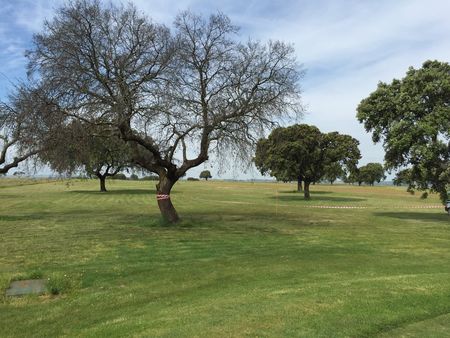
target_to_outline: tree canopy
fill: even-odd
[[[112,177],[117,174],[123,169],[130,166],[131,156],[130,147],[119,137],[118,133],[112,133],[110,130],[102,128],[96,124],[91,124],[78,120],[73,120],[68,125],[60,127],[50,139],[45,150],[39,153],[39,157],[41,161],[47,164],[54,170],[61,173],[73,173],[81,170],[87,173],[88,176],[94,176],[98,178],[100,183],[100,191],[106,192],[106,177]]]
[[[51,137],[49,132],[55,128],[53,123],[49,123],[48,116],[55,113],[55,107],[52,105],[51,100],[45,91],[38,87],[30,86],[19,84],[13,90],[10,94],[7,101],[0,102],[0,174],[5,174],[11,169],[16,167],[22,162],[36,155],[41,151],[46,148]],[[55,118],[52,122],[56,122]]]
[[[319,181],[324,176],[326,168],[333,164],[337,164],[346,168],[350,171],[354,169],[361,156],[358,148],[359,142],[355,139],[348,135],[343,135],[336,132],[326,133],[322,133],[317,127],[304,124],[299,124],[287,127],[282,127],[274,129],[267,139],[266,138],[260,139],[257,145],[254,161],[257,168],[264,174],[268,173],[280,180],[296,180],[305,184],[304,195],[306,199],[310,198],[309,187],[310,183]]]
[[[337,179],[345,177],[345,171],[339,163],[334,162],[330,164],[325,167],[324,172],[323,180],[328,182],[332,185]]]
[[[211,178],[212,178],[212,176],[209,170],[205,170],[201,172],[199,176],[199,177],[204,179],[207,180]]]
[[[447,197],[447,187],[450,181],[450,63],[435,61],[426,61],[420,69],[410,67],[405,77],[399,80],[395,79],[390,83],[380,82],[376,90],[361,102],[358,107],[357,118],[372,135],[374,142],[382,142],[385,150],[385,165],[387,169],[398,169],[410,165],[410,188],[416,188],[420,190],[431,190],[439,193],[444,202]]]
[[[374,185],[375,182],[379,183],[380,182],[385,178],[383,165],[380,163],[369,163],[360,167],[358,170],[358,181],[360,182],[364,182],[370,185]]]
[[[67,118],[77,118],[91,123],[100,117],[107,120],[110,127],[119,131],[122,138],[130,144],[133,153],[132,162],[159,175],[160,180],[157,186],[157,199],[162,215],[173,223],[179,219],[170,199],[170,192],[176,181],[190,169],[206,161],[213,152],[223,155],[224,149],[247,157],[262,131],[274,126],[279,119],[289,113],[301,112],[299,83],[302,73],[296,61],[293,46],[279,41],[272,41],[266,44],[251,39],[244,43],[236,37],[237,29],[224,14],[212,15],[207,19],[189,12],[183,12],[176,17],[173,30],[151,21],[132,5],[122,6],[91,0],[73,1],[57,10],[54,18],[46,22],[43,32],[35,35],[33,46],[28,53],[30,71],[54,93],[58,93],[58,106]]]

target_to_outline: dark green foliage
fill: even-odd
[[[358,185],[365,183],[373,186],[375,182],[379,182],[385,179],[383,165],[379,163],[368,163],[367,165],[359,167],[354,169],[356,170],[351,171],[349,175],[345,177],[344,181],[347,183],[358,183]]]
[[[130,176],[130,180],[138,180],[139,179],[138,175],[135,174],[131,174]]]
[[[357,183],[361,186],[362,182],[360,179],[359,170],[358,168],[355,168],[355,170],[351,171],[348,175],[343,178],[344,182],[347,183],[352,184]]]
[[[398,172],[393,180],[394,185],[400,186],[401,185],[407,184],[408,186],[411,182],[411,169],[403,169],[405,170],[401,170]]]
[[[338,178],[342,178],[345,177],[345,172],[341,165],[340,164],[335,162],[336,163],[330,163],[332,164],[326,166],[324,172],[323,180],[328,182],[332,185]]]
[[[429,189],[439,193],[443,202],[447,197],[446,189],[450,182],[450,66],[448,62],[426,61],[420,69],[409,68],[404,78],[400,80],[395,79],[389,84],[380,82],[376,90],[359,104],[357,116],[358,120],[363,123],[367,131],[372,132],[374,142],[383,142],[386,153],[385,158],[386,169],[397,169],[408,165],[412,166],[409,172],[408,183],[410,189],[425,190]]]
[[[188,177],[187,180],[188,181],[199,181],[199,179],[197,178],[192,177]]]
[[[374,185],[375,182],[379,182],[385,178],[383,165],[379,163],[368,163],[367,165],[360,167],[357,174],[358,180],[358,182],[364,182],[370,185]]]
[[[260,170],[262,174],[269,174],[275,177],[279,180],[296,180],[305,182],[305,198],[309,198],[309,183],[317,182],[324,176],[327,169],[335,165],[345,169],[350,172],[355,170],[356,166],[360,157],[360,153],[358,148],[359,142],[355,139],[348,135],[342,135],[336,132],[326,133],[322,133],[317,127],[303,124],[282,128],[274,129],[267,139],[261,139],[258,143],[254,160],[256,167]]]
[[[111,179],[120,180],[125,180],[127,179],[126,175],[122,173],[119,173],[117,174],[112,177],[111,178]]]
[[[205,170],[201,172],[199,176],[199,177],[204,179],[207,180],[211,178],[212,178],[212,176],[209,170]]]

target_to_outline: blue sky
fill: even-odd
[[[450,0],[409,0],[383,1],[329,0],[307,1],[227,0],[217,1],[183,0],[134,0],[135,5],[156,21],[170,25],[179,10],[189,9],[205,14],[220,11],[228,15],[236,25],[240,26],[242,38],[249,36],[262,40],[278,39],[293,43],[299,60],[307,71],[302,83],[303,97],[307,110],[302,122],[316,125],[323,131],[337,131],[351,135],[361,141],[362,163],[383,161],[383,151],[381,145],[373,145],[370,137],[356,120],[355,111],[358,103],[375,89],[378,81],[389,81],[403,76],[409,66],[419,67],[427,58],[450,62]],[[0,0],[0,99],[4,99],[11,82],[25,77],[26,60],[22,54],[30,45],[33,33],[39,31],[45,18],[51,18],[54,9],[61,5],[63,1],[27,0]],[[222,177],[240,176],[232,170]],[[256,172],[248,172],[245,177],[260,177]]]

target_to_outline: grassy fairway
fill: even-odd
[[[332,186],[312,186],[312,201],[305,202],[293,190],[295,185],[210,182],[178,182],[173,193],[173,200],[184,221],[179,226],[161,227],[152,182],[109,182],[110,193],[97,193],[97,181],[57,182],[16,186],[13,181],[0,180],[0,284],[4,290],[12,277],[40,275],[50,279],[63,292],[58,296],[34,296],[11,299],[0,295],[0,336],[163,336],[272,336],[339,337],[358,336],[396,336],[441,337],[450,335],[450,218],[440,209],[410,208],[439,204],[435,195],[425,201],[404,192],[404,188]],[[366,209],[318,209],[310,206],[360,206]]]

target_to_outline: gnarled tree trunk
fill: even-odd
[[[96,171],[95,174],[98,178],[100,182],[100,191],[103,192],[107,192],[106,185],[106,174],[101,175],[100,171]]]
[[[309,192],[310,183],[309,181],[305,181],[304,184],[304,198],[306,199],[310,199],[310,190]]]
[[[302,184],[302,179],[303,178],[299,177],[297,179],[297,192],[301,192],[303,191]]]
[[[165,220],[171,223],[176,223],[180,220],[178,215],[171,201],[170,197],[170,193],[173,186],[176,183],[177,179],[166,177],[168,176],[160,176],[159,182],[156,186],[157,190],[157,194],[156,196],[158,204],[161,214]]]

